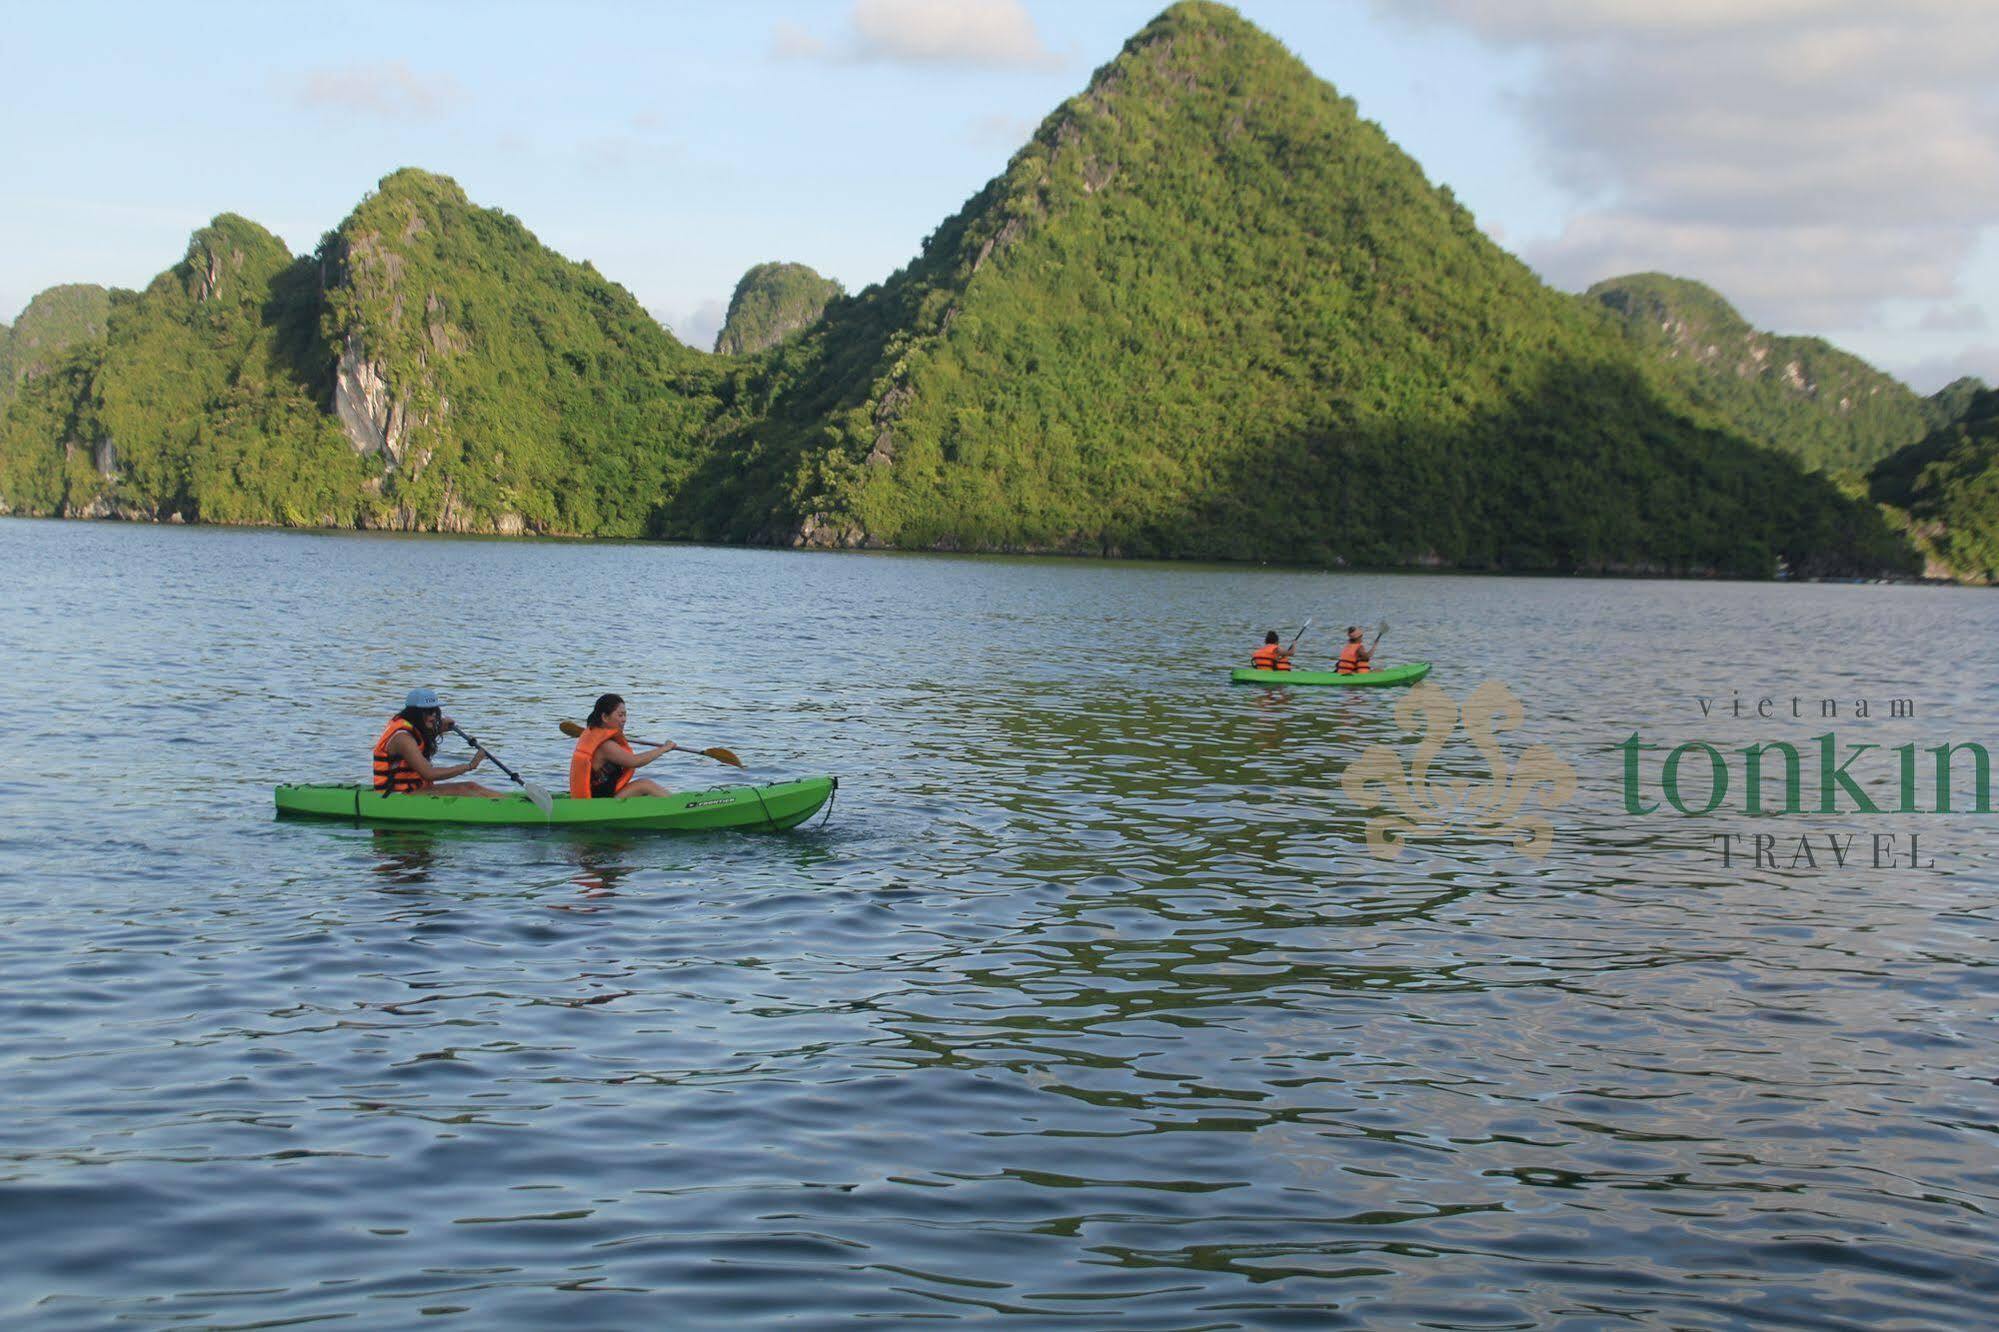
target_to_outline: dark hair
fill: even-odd
[[[1351,625],[1347,627],[1345,632],[1350,635],[1359,632],[1358,626],[1353,626]]]
[[[427,759],[435,755],[441,728],[434,729],[427,719],[432,715],[442,718],[441,708],[405,707],[396,715],[410,724],[417,734],[423,754]]]
[[[1280,642],[1279,634],[1274,629],[1266,632],[1265,644],[1275,644]]]
[[[607,715],[615,710],[625,702],[620,695],[613,693],[605,693],[598,698],[588,718],[587,725],[591,728],[601,727]]]

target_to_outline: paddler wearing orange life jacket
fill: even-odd
[[[1251,668],[1263,670],[1288,671],[1292,669],[1291,661],[1292,651],[1280,645],[1280,637],[1277,631],[1271,630],[1266,633],[1263,646],[1252,653]]]
[[[452,719],[443,715],[438,695],[430,688],[415,688],[407,694],[404,708],[391,718],[372,750],[374,790],[384,793],[496,797],[502,794],[474,782],[446,781],[479,767],[487,755],[481,749],[466,763],[442,767],[432,764],[440,737],[452,726]]]
[[[1371,653],[1364,641],[1362,629],[1350,625],[1346,630],[1347,641],[1340,653],[1335,666],[1335,674],[1368,673],[1371,669]]]
[[[623,732],[628,713],[621,695],[607,693],[598,698],[576,743],[570,762],[569,793],[573,799],[608,798],[669,794],[668,789],[649,779],[634,780],[635,771],[679,747],[669,742],[635,753]]]

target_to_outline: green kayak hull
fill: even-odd
[[[1275,671],[1250,668],[1237,668],[1231,672],[1232,683],[1357,687],[1385,687],[1415,684],[1430,673],[1430,662],[1413,662],[1372,671],[1352,674],[1341,674],[1331,671]]]
[[[286,785],[275,788],[276,806],[280,815],[337,819],[377,824],[565,827],[646,830],[782,830],[797,826],[822,808],[837,789],[838,779],[829,775],[758,786],[747,785],[622,799],[577,800],[563,793],[552,796],[553,810],[546,815],[521,793],[495,798],[377,793],[369,787],[353,785]]]

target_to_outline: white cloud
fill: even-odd
[[[1999,345],[1986,344],[1967,348],[1951,355],[1923,359],[1897,367],[1898,375],[1919,393],[1929,395],[1958,378],[1966,376],[1977,377],[1988,385],[1999,384]]]
[[[712,352],[727,315],[726,302],[711,299],[700,302],[692,309],[680,315],[672,315],[659,311],[653,311],[655,318],[685,344],[705,352]]]
[[[293,93],[300,106],[352,114],[366,114],[397,121],[441,119],[465,100],[461,86],[450,75],[421,75],[401,60],[307,71]]]
[[[1954,298],[1970,238],[1951,228],[1875,228],[1837,223],[1759,227],[1701,220],[1684,221],[1619,210],[1593,210],[1574,217],[1556,239],[1526,244],[1522,256],[1554,284],[1576,290],[1605,277],[1652,270],[1697,279],[1716,289],[1756,325],[1787,334],[1859,327],[1888,299],[1938,301]]]
[[[1048,48],[1019,0],[855,0],[839,40],[832,41],[787,22],[778,22],[772,30],[771,51],[780,58],[800,58],[915,66],[1050,69],[1061,67],[1068,61]]]
[[[1967,303],[1945,306],[1933,306],[1925,312],[1918,322],[1918,329],[1928,332],[1964,332],[1981,331],[1991,326],[1989,313],[1981,307]]]
[[[825,40],[788,21],[780,21],[774,26],[771,37],[771,52],[775,57],[787,59],[817,59],[829,57],[832,48]]]
[[[1755,323],[1795,330],[1878,322],[1887,302],[1963,300],[1963,271],[1982,233],[1999,225],[1999,103],[1989,71],[1999,64],[1999,6],[1942,0],[1569,0],[1374,0],[1380,13],[1459,26],[1495,44],[1530,50],[1540,57],[1539,82],[1520,104],[1557,180],[1585,203],[1556,238],[1528,247],[1528,259],[1559,284],[1574,286],[1626,271],[1654,269],[1704,280],[1738,303]]]
[[[1027,118],[998,113],[977,116],[967,125],[964,135],[967,142],[980,147],[995,146],[1009,150],[1021,147],[1029,139],[1036,127],[1036,122]]]

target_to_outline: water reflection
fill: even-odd
[[[640,841],[632,836],[597,832],[593,830],[564,840],[564,853],[576,867],[570,879],[584,899],[597,899],[615,896],[620,883],[631,876],[637,866],[635,857]],[[559,909],[589,909],[578,903],[553,903]]]
[[[437,832],[431,829],[374,827],[367,830],[374,858],[373,871],[390,882],[402,886],[412,886],[428,882],[438,859]]]

